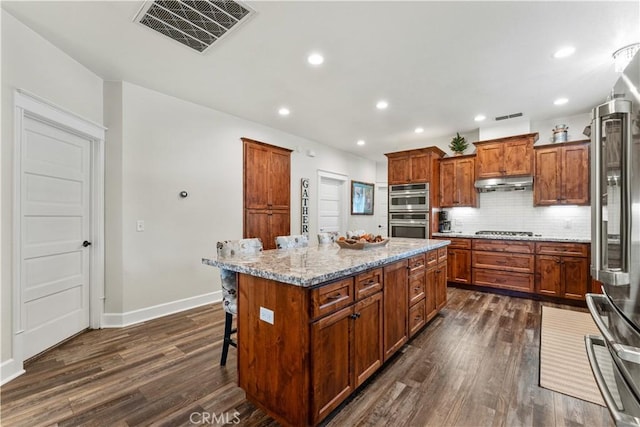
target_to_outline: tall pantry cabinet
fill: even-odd
[[[244,216],[243,237],[248,238],[259,237],[262,241],[264,249],[275,249],[275,236],[290,235],[290,164],[291,150],[274,146],[242,137],[243,145],[243,157]]]

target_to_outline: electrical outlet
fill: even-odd
[[[273,311],[263,307],[260,307],[259,318],[265,322],[273,325],[274,323],[274,313]]]
[[[142,232],[146,229],[145,228],[144,220],[137,220],[136,225],[136,231],[138,232]]]

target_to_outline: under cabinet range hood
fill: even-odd
[[[480,192],[509,191],[524,190],[531,190],[533,185],[533,176],[524,176],[522,177],[506,177],[485,179],[477,180],[474,185],[476,189]]]

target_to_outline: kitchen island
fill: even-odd
[[[446,304],[446,265],[448,241],[392,238],[386,246],[363,250],[341,249],[335,244],[321,245],[307,248],[265,251],[255,254],[213,259],[203,258],[205,264],[238,272],[238,384],[245,390],[247,398],[284,425],[317,425],[427,323]]]

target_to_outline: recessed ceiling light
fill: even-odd
[[[478,115],[476,116],[475,116],[474,120],[477,122],[483,121],[487,118],[483,115]]]
[[[358,140],[357,143],[357,145],[361,146],[365,145],[365,141],[363,140]]]
[[[388,102],[384,100],[381,100],[376,103],[376,108],[382,110],[387,108],[388,106]]]
[[[416,127],[418,128],[415,128],[414,132],[420,134],[418,133],[423,133],[424,131],[425,130],[421,127]]]
[[[568,99],[566,98],[559,98],[554,101],[554,105],[563,105],[567,103],[568,101]]]
[[[308,56],[307,60],[309,64],[314,65],[320,65],[324,62],[324,58],[321,54],[317,53],[313,53]]]
[[[567,46],[562,48],[555,52],[553,56],[557,59],[564,58],[570,56],[575,52],[575,48],[572,46]]]
[[[288,116],[290,114],[290,110],[288,108],[284,107],[283,107],[279,109],[278,112],[281,116]]]

